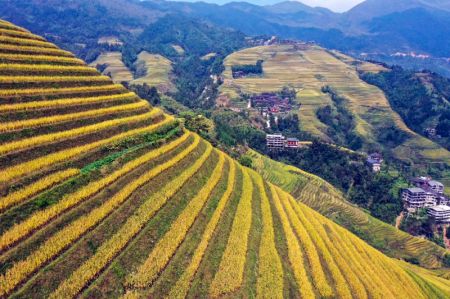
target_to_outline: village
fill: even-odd
[[[426,209],[427,214],[432,222],[432,225],[440,226],[450,225],[450,198],[444,194],[444,186],[441,182],[434,180],[430,177],[421,177],[413,178],[410,182],[414,187],[407,188],[402,191],[402,198],[405,210],[408,213],[415,213],[420,209]]]
[[[401,195],[406,213],[415,213],[420,209],[426,209],[427,214],[432,222],[431,224],[437,226],[443,226],[450,225],[450,198],[444,194],[445,186],[440,182],[429,177],[421,176],[410,180],[410,184],[414,187],[407,188],[403,190]],[[303,142],[295,138],[287,137],[280,133],[275,134],[266,134],[266,145],[269,150],[288,150],[299,149],[311,143]],[[380,153],[370,153],[367,158],[367,163],[374,173],[381,171],[381,167],[384,159]]]
[[[288,39],[282,39],[276,36],[271,36],[270,38],[268,37],[252,38],[252,39],[248,41],[248,44],[253,47],[261,46],[280,45],[292,45],[296,47],[301,50],[304,50],[317,44],[313,41],[306,41],[308,42],[303,41]]]

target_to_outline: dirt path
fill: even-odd
[[[447,231],[450,227],[448,226],[444,226],[443,231],[443,237],[444,243],[447,249],[450,249],[450,238],[449,240],[446,236]]]
[[[401,212],[399,216],[396,218],[395,225],[396,228],[399,229],[399,227],[404,217],[404,212]]]

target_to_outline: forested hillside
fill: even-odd
[[[385,92],[392,106],[402,117],[405,121],[407,125],[419,134],[427,135],[427,129],[436,129],[435,134],[441,137],[431,136],[434,140],[450,150],[450,80],[437,74],[428,72],[421,72],[419,73],[405,70],[399,67],[394,67],[389,71],[376,74],[370,73],[362,75],[362,78],[369,83],[377,86]]]

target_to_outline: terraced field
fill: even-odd
[[[176,89],[170,78],[172,70],[172,65],[171,61],[161,55],[153,54],[144,51],[139,54],[135,63],[136,67],[136,76],[131,72],[123,62],[121,52],[107,52],[103,53],[93,62],[89,65],[95,67],[98,65],[106,65],[102,73],[111,76],[112,80],[117,83],[126,82],[130,84],[139,85],[147,84],[156,87],[160,93],[174,92]]]
[[[339,95],[344,97],[348,100],[347,107],[354,116],[356,123],[355,133],[362,137],[366,145],[378,144],[377,133],[393,126],[409,135],[406,141],[393,149],[398,158],[419,163],[428,162],[432,163],[439,162],[450,164],[450,152],[429,140],[412,132],[404,123],[398,114],[393,111],[381,90],[360,80],[357,73],[357,68],[370,71],[381,71],[382,67],[366,63],[358,65],[349,57],[335,52],[331,53],[317,46],[312,46],[306,49],[300,49],[290,45],[272,46],[264,46],[241,50],[228,56],[225,61],[226,69],[223,74],[225,80],[220,91],[221,95],[228,97],[232,106],[241,107],[246,104],[239,101],[239,95],[243,93],[255,93],[279,91],[283,86],[288,86],[297,90],[297,98],[302,107],[298,111],[302,128],[328,142],[333,142],[333,136],[327,136],[327,126],[319,121],[316,115],[318,109],[327,105],[335,105],[328,95],[321,92],[321,87],[330,85]],[[231,69],[232,65],[254,64],[259,60],[263,60],[263,76],[233,79]]]
[[[133,75],[131,71],[125,65],[122,60],[122,54],[119,52],[105,52],[100,55],[97,59],[90,64],[91,66],[95,67],[98,65],[105,65],[106,67],[102,73],[106,75],[110,75],[114,82],[118,83],[125,82],[129,82],[133,79]]]
[[[172,71],[172,62],[166,58],[160,55],[156,54],[151,54],[145,51],[144,51],[139,54],[136,62],[135,62],[138,74],[138,78],[132,81],[131,80],[131,84],[142,85],[145,83],[150,86],[154,86],[162,93],[172,92],[176,89],[174,85],[171,81],[170,78]]]
[[[252,157],[253,163],[258,172],[268,181],[280,187],[291,194],[299,201],[319,212],[323,215],[353,232],[370,244],[392,257],[404,259],[417,259],[421,266],[432,269],[442,267],[442,262],[445,254],[450,254],[449,252],[433,243],[424,239],[414,237],[391,226],[371,216],[356,206],[348,202],[338,190],[322,179],[295,167],[272,160],[254,151],[247,153]],[[446,270],[450,273],[450,269]]]
[[[0,55],[6,76],[0,85],[0,174],[0,297],[27,298],[107,298],[184,298],[227,297],[382,298],[445,298],[449,293],[424,278],[415,270],[408,270],[350,233],[301,203],[297,203],[288,193],[265,181],[253,171],[241,166],[195,134],[184,129],[177,120],[148,105],[119,85],[115,85],[78,60],[25,30],[0,20],[0,41],[11,46]],[[57,74],[56,70],[68,65],[78,65],[80,69]],[[51,49],[53,55],[36,56],[40,49],[45,52]],[[89,72],[92,80],[74,80],[75,76],[83,79]],[[27,67],[35,70],[45,66],[41,71],[26,72]]]

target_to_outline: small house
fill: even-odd
[[[377,172],[381,171],[381,167],[383,160],[383,158],[381,154],[379,153],[373,153],[369,155],[367,159],[367,163],[371,166],[373,172]]]

